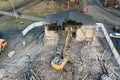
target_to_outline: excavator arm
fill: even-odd
[[[66,51],[68,44],[69,40],[72,36],[72,31],[68,31],[68,33],[65,41],[64,48],[62,52],[62,54],[63,56],[61,57],[65,57],[66,55]]]

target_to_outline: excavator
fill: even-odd
[[[64,66],[66,65],[69,60],[69,56],[68,58],[66,51],[69,41],[72,36],[73,31],[74,33],[74,28],[72,27],[68,27],[67,30],[67,34],[65,42],[64,47],[61,53],[60,52],[56,52],[55,54],[55,58],[51,61],[51,66],[56,70],[60,70],[58,71],[63,70]]]
[[[4,51],[6,46],[7,46],[7,42],[3,39],[0,39],[0,52],[3,52]]]

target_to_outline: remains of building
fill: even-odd
[[[58,12],[60,13],[55,13],[51,14],[46,17],[44,26],[45,28],[44,40],[44,44],[46,44],[46,46],[54,46],[55,48],[52,53],[51,56],[49,64],[51,68],[50,72],[48,75],[46,75],[47,77],[49,76],[50,78],[49,78],[49,80],[54,79],[63,80],[78,80],[80,79],[85,80],[83,79],[90,80],[94,79],[97,80],[104,80],[108,79],[111,80],[109,73],[110,72],[106,69],[104,61],[100,58],[101,53],[99,53],[99,49],[95,46],[100,46],[100,44],[95,35],[96,31],[95,22],[92,17],[86,15],[81,13],[74,10],[67,10],[69,11]],[[59,73],[62,69],[62,71],[59,78],[57,77],[58,75],[51,76],[51,77],[49,75],[51,72],[51,71],[55,69]],[[89,49],[93,48],[94,45],[94,50],[90,50],[90,51],[94,51],[92,53],[86,50],[85,52],[83,48]],[[89,62],[89,59],[94,59],[90,61],[94,61],[92,63],[93,65],[86,63]],[[89,71],[92,72],[90,71],[93,70],[93,73],[91,74],[95,75],[90,77]],[[90,70],[90,65],[94,68],[92,69]],[[77,67],[74,73],[75,66]],[[79,75],[83,77],[82,78],[78,77]],[[45,78],[42,80],[46,80],[47,78]],[[81,70],[77,72],[77,69],[79,70]],[[83,74],[80,74],[81,71]],[[89,46],[89,47],[86,46],[90,45]],[[87,56],[88,54],[90,56]],[[85,68],[85,70],[84,70],[83,68]],[[46,54],[48,53],[43,53]],[[96,64],[98,65],[94,65]],[[85,71],[85,73],[83,72]],[[80,73],[78,74],[76,73]],[[87,60],[86,58],[87,57]],[[87,69],[89,70],[86,70]],[[57,78],[54,78],[55,77]]]
[[[74,10],[67,10],[69,11],[65,11],[57,13],[53,13],[47,16],[44,22],[44,32],[38,37],[37,38],[37,42],[36,40],[31,43],[30,43],[28,47],[27,41],[31,39],[30,37],[36,38],[35,37],[30,35],[24,36],[24,40],[26,41],[26,43],[24,42],[24,54],[23,52],[23,48],[18,52],[25,55],[23,56],[16,56],[21,58],[19,58],[11,63],[12,64],[6,65],[11,67],[5,69],[1,69],[1,72],[2,76],[0,76],[1,79],[5,80],[9,79],[10,80],[57,80],[97,80],[101,79],[101,75],[104,78],[109,77],[113,79],[119,79],[119,74],[115,73],[112,69],[108,70],[108,65],[106,69],[106,64],[109,65],[107,64],[113,65],[114,63],[108,58],[111,58],[111,52],[107,49],[106,45],[102,43],[104,41],[105,43],[104,36],[100,37],[102,33],[97,30],[95,26],[96,26],[94,21],[92,17],[86,15],[81,13]],[[17,49],[16,52],[14,53],[17,53]],[[21,42],[23,41],[22,39]],[[12,65],[14,66],[9,66]]]

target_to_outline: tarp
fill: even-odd
[[[65,22],[69,20],[82,23],[85,24],[94,25],[95,23],[94,19],[92,17],[85,14],[83,14],[75,10],[68,10],[66,11],[58,12],[48,15],[45,20],[45,24],[50,24],[57,23],[58,26],[60,26],[64,23],[62,22]]]

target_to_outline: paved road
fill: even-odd
[[[24,0],[24,1],[16,5],[14,5],[15,10],[19,9],[29,4],[29,8],[30,8],[35,5],[42,1],[43,0]],[[4,10],[4,8],[0,10],[8,11],[9,12],[13,12],[13,8],[11,7],[6,8]],[[3,15],[0,15],[1,18]]]
[[[14,5],[15,10],[16,10],[26,5],[26,4],[30,4],[29,3],[33,2],[33,0],[26,0],[16,5]],[[9,11],[11,11],[9,12],[13,11],[13,8],[11,7],[6,8],[4,10],[4,8],[0,10]],[[0,15],[1,18],[3,15]]]
[[[24,1],[16,5],[14,5],[15,10],[19,9],[24,6],[29,5],[27,4],[33,3],[34,0],[24,0]],[[0,9],[2,10],[9,11],[13,11],[13,8],[11,7],[6,8]]]
[[[97,5],[98,6],[105,11],[111,14],[112,15],[117,16],[115,17],[120,17],[120,11],[116,9],[112,8],[111,9],[103,7],[101,3],[100,4],[99,0],[93,0],[96,6]]]
[[[120,23],[120,11],[112,12],[114,11],[108,11],[110,10],[103,8],[105,7],[102,7],[98,0],[86,0],[89,1],[88,5],[87,5],[88,7],[88,11],[91,11],[93,13],[90,13],[90,15],[94,17],[96,20],[101,22],[106,23],[106,22],[112,25],[118,25],[119,27]],[[90,6],[90,7],[89,8],[89,6]],[[92,14],[93,15],[91,15],[91,14]]]
[[[27,19],[37,21],[43,21],[45,19],[42,18],[31,16],[24,15],[11,12],[1,11],[0,10],[0,14],[4,15],[17,17]]]

